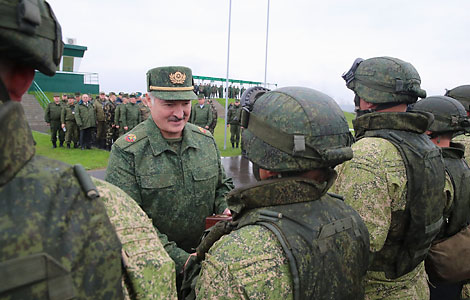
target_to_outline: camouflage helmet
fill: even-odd
[[[459,101],[464,107],[467,111],[470,111],[470,85],[462,85],[450,90],[446,90],[445,96],[447,96],[455,99]]]
[[[353,139],[343,112],[335,101],[327,95],[312,89],[300,87],[287,87],[265,92],[251,103],[242,100],[244,107],[242,113],[242,125],[245,129],[242,138],[242,142],[248,158],[252,163],[264,169],[279,172],[302,171],[325,167],[332,167],[352,158],[353,153],[350,147]]]
[[[2,13],[0,20],[0,55],[10,60],[17,61],[27,66],[31,66],[45,74],[50,76],[54,75],[59,64],[63,51],[63,46],[61,28],[49,4],[43,0],[0,0],[0,10]]]
[[[414,104],[412,111],[423,111],[431,113],[434,115],[434,121],[428,129],[434,133],[457,132],[463,133],[468,130],[470,125],[466,110],[460,102],[452,98],[445,96],[430,96]]]
[[[365,60],[360,59],[356,59],[350,70],[344,73],[342,77],[346,81],[346,85],[349,89],[353,90],[358,97],[370,103],[380,104],[385,103],[412,103],[416,102],[418,97],[422,98],[426,97],[426,92],[420,88],[421,79],[415,68],[409,63],[396,58],[388,57],[378,57]]]

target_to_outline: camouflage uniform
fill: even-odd
[[[115,112],[117,108],[117,105],[111,101],[108,101],[104,107],[106,130],[105,149],[110,150],[112,145],[114,141],[116,141],[119,136],[119,132],[117,128],[115,128]]]
[[[297,87],[286,87],[255,97],[258,93],[253,93],[244,101],[250,111],[244,109],[246,123],[243,137],[248,157],[254,166],[254,174],[260,182],[250,186],[232,191],[226,198],[234,219],[226,228],[233,226],[234,230],[212,245],[203,262],[195,292],[198,299],[362,299],[364,291],[362,279],[367,269],[369,252],[368,232],[359,215],[338,196],[327,195],[326,191],[334,182],[336,174],[332,167],[352,157],[350,146],[353,140],[340,108],[330,97],[315,90]],[[216,226],[197,248],[198,258],[202,259],[208,242],[218,230]],[[272,172],[269,176],[261,177],[260,169]],[[334,157],[320,154],[335,151]],[[315,172],[318,176],[307,176]],[[290,154],[297,151],[297,155]]]
[[[119,126],[118,131],[118,136],[122,136],[124,134],[124,130],[122,125],[121,116],[121,111],[124,111],[124,109],[123,109],[125,105],[126,104],[122,103],[117,105],[116,106],[114,117],[114,124],[117,126]]]
[[[57,137],[58,133],[60,145],[62,146],[64,141],[64,138],[65,134],[61,127],[61,114],[62,106],[59,102],[59,104],[52,102],[50,103],[49,103],[45,111],[45,116],[44,118],[46,122],[50,124],[51,138],[51,140],[54,147],[56,145]]]
[[[100,195],[100,199],[105,205],[110,220],[121,242],[123,250],[122,252],[124,269],[123,278],[124,285],[127,297],[133,299],[176,299],[175,265],[166,252],[158,236],[158,230],[154,228],[151,221],[134,200],[120,189],[111,184],[101,180],[93,178],[93,182],[96,186]]]
[[[338,175],[333,191],[345,196],[345,201],[358,211],[366,224],[370,235],[370,249],[372,257],[365,281],[366,299],[429,299],[429,295],[423,261],[432,240],[437,234],[442,221],[445,199],[443,192],[445,188],[445,172],[439,149],[424,134],[430,121],[427,115],[417,113],[395,112],[375,112],[360,110],[360,106],[364,101],[375,104],[377,110],[397,105],[416,102],[418,97],[425,97],[425,91],[421,90],[419,75],[412,65],[395,58],[380,57],[366,60],[357,59],[350,70],[343,75],[348,87],[356,93],[355,99],[358,116],[353,122],[358,141],[352,146],[354,158],[337,167]]]
[[[70,147],[70,143],[74,141],[74,148],[78,147],[79,135],[78,127],[76,123],[75,116],[75,108],[76,106],[74,104],[70,105],[67,104],[67,106],[63,107],[61,113],[61,123],[66,125],[65,126],[66,131],[65,134],[65,143],[66,141],[68,147]]]
[[[141,102],[139,105],[141,117],[141,122],[147,120],[151,113],[150,108],[146,105]]]
[[[183,138],[180,145],[181,153],[176,152],[164,138],[151,117],[126,135],[118,139],[113,146],[107,169],[106,180],[118,186],[134,198],[152,220],[154,225],[181,249],[176,248],[174,243],[165,245],[166,249],[176,264],[177,270],[181,270],[191,248],[195,247],[204,229],[205,218],[215,213],[222,213],[227,206],[224,195],[234,187],[230,178],[226,178],[225,172],[221,164],[219,152],[214,140],[208,132],[191,124],[186,124],[183,133]]]
[[[49,291],[62,293],[63,298],[74,295],[81,299],[119,299],[123,298],[120,278],[121,270],[121,246],[101,202],[87,197],[72,167],[60,162],[34,155],[35,150],[33,138],[20,103],[8,101],[0,104],[0,116],[1,127],[13,131],[15,135],[0,138],[0,196],[3,208],[0,212],[0,220],[2,231],[0,253],[2,283],[12,288],[20,282],[24,286],[2,294],[1,299],[5,296],[9,299],[47,299]],[[17,270],[28,259],[32,259],[45,267],[46,262],[52,271],[43,270],[45,275],[40,278],[27,276],[41,271],[40,266],[28,262],[22,272]],[[54,285],[52,276],[58,276]],[[11,267],[13,273],[8,273]],[[11,264],[8,268],[7,261]]]

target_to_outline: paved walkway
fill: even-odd
[[[235,156],[233,157],[222,157],[221,160],[227,175],[232,178],[236,188],[244,186],[248,184],[257,182],[252,173],[252,166],[251,162],[247,159],[241,156]],[[89,174],[97,178],[104,179],[105,175],[106,169],[102,169],[98,170],[94,170],[88,171]]]

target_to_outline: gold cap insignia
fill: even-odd
[[[177,71],[177,72],[169,74],[170,81],[174,84],[183,84],[186,78],[186,74],[185,74],[181,72]]]

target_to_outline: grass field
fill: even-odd
[[[50,136],[39,132],[33,132],[33,135],[36,142],[36,154],[48,157],[72,164],[80,163],[88,170],[93,169],[106,168],[109,157],[109,152],[97,149],[86,150],[61,148],[57,148],[53,149],[50,140]],[[232,149],[230,141],[230,129],[227,127],[227,147],[224,151],[224,118],[218,118],[216,129],[215,127],[214,137],[218,146],[221,156],[235,156],[241,154],[241,149],[239,148]],[[352,128],[352,120],[356,116],[352,113],[344,112],[350,128]],[[225,102],[225,99],[215,99],[224,106]],[[229,103],[234,102],[234,99],[229,99]]]

